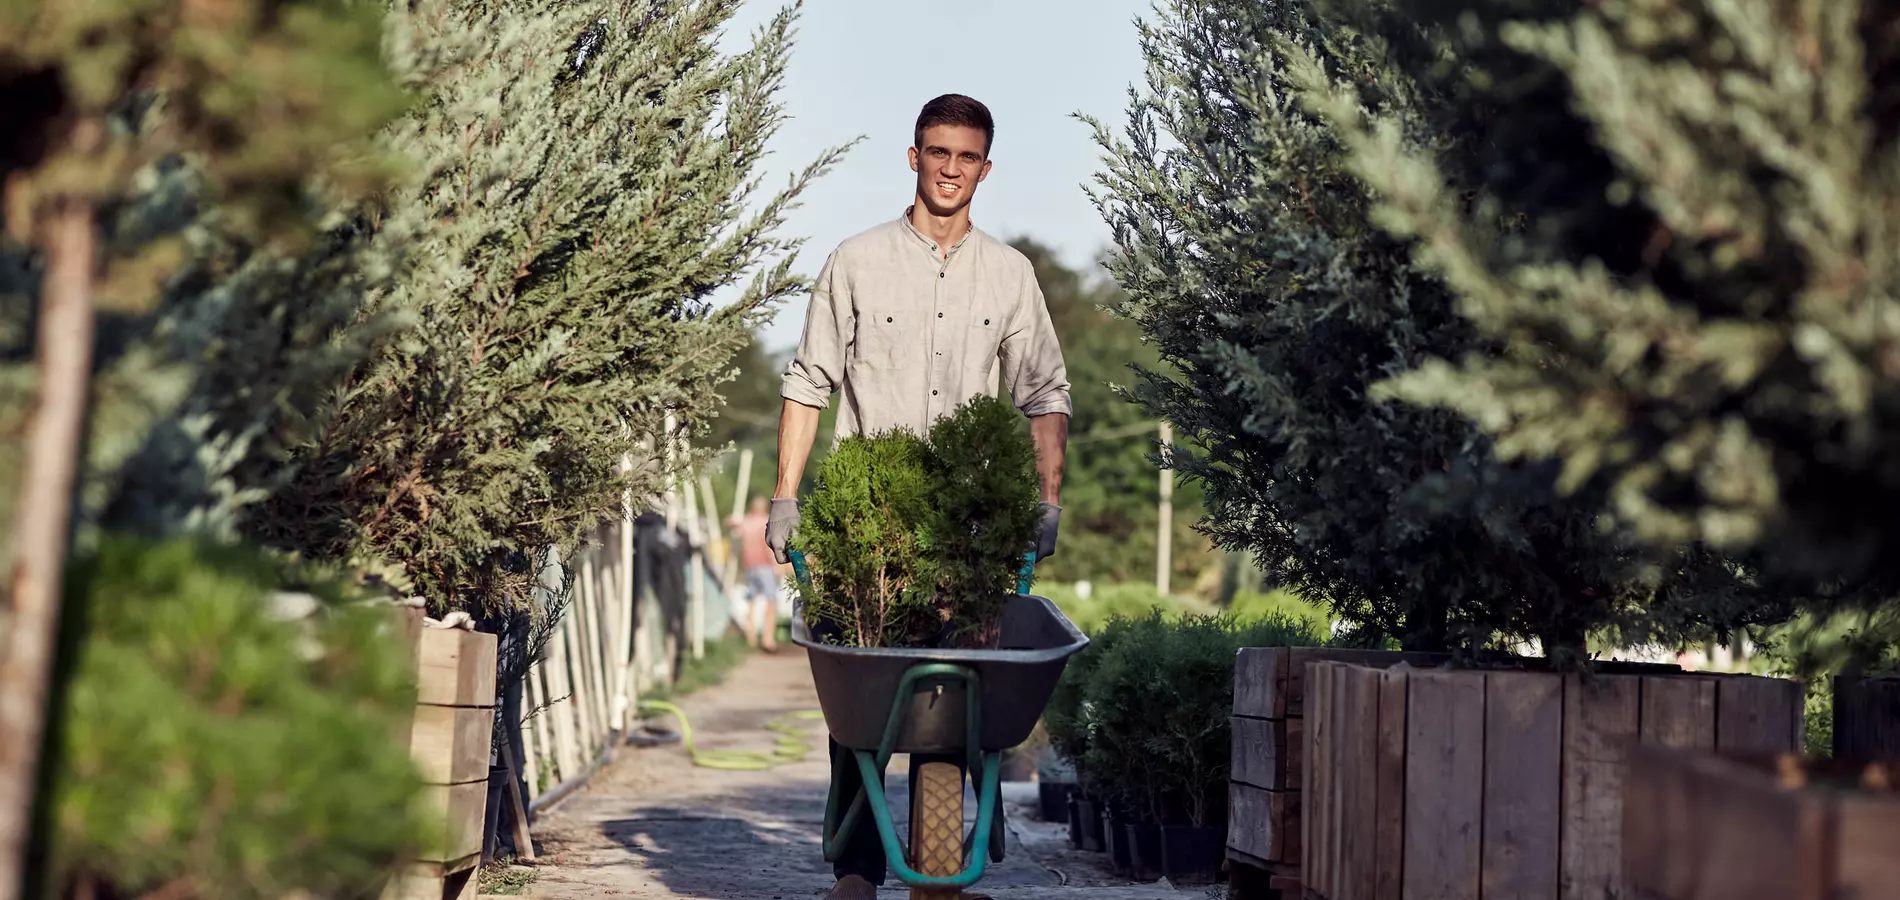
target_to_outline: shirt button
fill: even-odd
[[[932,394],[933,396],[937,396],[939,393],[938,391],[933,389]]]
[[[946,273],[940,271],[940,278],[942,278],[946,277]]]
[[[940,312],[936,315],[940,319],[944,317],[944,313]]]
[[[982,323],[986,326],[990,324],[990,320],[986,318]]]
[[[891,323],[894,319],[891,317],[887,316],[887,320],[886,318],[887,323]]]

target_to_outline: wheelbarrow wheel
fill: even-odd
[[[957,875],[961,871],[963,852],[963,805],[964,789],[962,773],[953,763],[931,762],[919,766],[917,782],[913,787],[910,822],[910,866],[922,875],[944,877]],[[953,887],[930,888],[912,886],[910,893],[911,900],[958,900],[961,891]]]

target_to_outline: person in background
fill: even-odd
[[[766,541],[766,535],[769,519],[769,501],[762,495],[751,500],[747,514],[738,521],[734,530],[747,603],[745,629],[748,646],[776,653],[777,601],[780,591],[780,567]]]

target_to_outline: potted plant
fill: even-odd
[[[815,489],[801,505],[800,548],[809,561],[809,584],[796,585],[805,618],[817,638],[846,646],[993,648],[999,643],[1002,611],[1014,591],[1024,551],[1033,545],[1040,523],[1033,441],[1019,428],[1016,410],[997,398],[979,395],[939,421],[923,436],[900,430],[845,438],[821,465]]]
[[[1117,617],[1112,619],[1093,636],[1089,645],[1070,659],[1044,711],[1043,722],[1052,752],[1071,767],[1075,784],[1069,804],[1071,811],[1071,844],[1079,849],[1097,852],[1106,851],[1101,788],[1113,782],[1092,777],[1084,762],[1089,741],[1089,710],[1085,702],[1086,692],[1099,662],[1135,625],[1135,620]]]
[[[1246,624],[1227,616],[1186,616],[1170,622],[1157,611],[1127,625],[1123,636],[1106,651],[1093,672],[1084,701],[1089,711],[1089,738],[1083,768],[1094,777],[1114,784],[1115,821],[1129,852],[1130,868],[1140,877],[1163,875],[1176,882],[1210,882],[1217,877],[1225,854],[1234,660],[1240,647],[1309,645],[1322,642],[1309,624],[1279,617]]]

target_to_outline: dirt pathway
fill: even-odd
[[[543,859],[529,895],[550,900],[594,900],[601,897],[803,900],[823,896],[833,880],[818,845],[829,773],[821,722],[813,721],[808,735],[814,750],[802,761],[760,772],[693,767],[680,745],[625,750],[585,788],[535,824],[535,837]],[[1004,862],[991,868],[978,887],[996,900],[1095,898],[1102,900],[1198,900],[1211,894],[1208,888],[1174,889],[1165,882],[1143,885],[1116,878],[1101,867],[1102,855],[1068,850],[1065,824],[1033,821],[1034,784],[1005,785],[1010,835]],[[753,655],[721,684],[683,700],[700,748],[768,750],[777,736],[763,727],[781,713],[817,708],[805,656],[796,647],[785,647],[776,655]],[[904,760],[892,761],[888,782],[894,808],[905,809]],[[908,897],[907,891],[892,877],[880,897]],[[974,817],[975,799],[966,795],[966,815]]]

